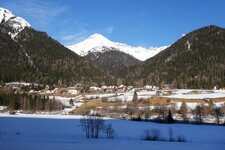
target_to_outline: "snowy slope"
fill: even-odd
[[[6,25],[10,28],[10,31],[8,33],[14,40],[14,37],[26,27],[31,27],[31,26],[27,21],[20,17],[15,16],[12,12],[4,8],[1,8],[0,6],[0,23]]]
[[[140,47],[133,47],[126,44],[119,43],[117,42],[113,42],[101,35],[102,34],[95,33],[83,41],[74,45],[67,46],[69,49],[82,56],[84,56],[88,54],[90,52],[104,52],[105,47],[110,48],[108,49],[112,48],[117,49],[134,57],[142,61],[143,61],[151,57],[152,57],[161,51],[168,47],[169,46],[155,47],[146,48]]]

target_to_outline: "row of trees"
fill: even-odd
[[[215,122],[218,124],[222,123],[221,122],[221,119],[224,115],[225,108],[221,107],[213,106],[206,106],[202,104],[198,104],[193,110],[189,110],[185,102],[183,102],[179,110],[178,111],[173,108],[170,109],[173,111],[173,114],[178,114],[178,116],[180,116],[183,121],[187,121],[190,120],[189,116],[188,116],[189,114],[193,116],[193,119],[195,123],[200,124],[204,121],[202,120],[208,116],[211,116],[215,118]],[[165,119],[166,114],[168,111],[168,109],[162,106],[160,108],[160,106],[152,110],[157,114],[163,119]]]
[[[210,115],[215,117],[217,125],[218,124],[220,124],[220,118],[224,116],[225,111],[225,107],[223,111],[221,107],[219,107],[213,106],[212,102],[211,101],[210,106],[207,107],[202,104],[197,105],[194,110],[193,109],[191,113],[195,116],[194,117],[195,122],[199,124],[203,122],[203,117]],[[174,108],[174,113],[180,114],[181,118],[184,120],[188,120],[188,116],[187,116],[189,112],[188,113],[188,108],[185,102],[182,102],[180,109],[178,112],[177,111],[176,113]],[[154,108],[153,112],[157,113],[162,120],[166,120],[166,115],[168,111],[166,107],[162,106],[161,106]],[[133,102],[135,103],[138,99],[137,91],[135,89],[133,96]],[[147,117],[148,119],[150,113],[149,109],[145,109],[143,113],[144,113],[146,119]],[[127,108],[129,109],[128,111],[131,115],[137,110],[133,110],[133,108]],[[169,110],[169,114],[171,114],[171,110]],[[140,117],[140,114],[139,115]]]
[[[43,96],[34,95],[22,94],[15,93],[5,94],[0,93],[0,105],[7,106],[8,106],[8,109],[12,111],[13,110],[21,110],[34,112],[39,111],[48,111],[61,110],[63,106],[62,103],[61,103],[53,98],[54,99],[49,99],[49,97]]]
[[[162,105],[154,106],[154,108],[150,108],[147,104],[141,105],[135,101],[131,102],[133,103],[128,103],[125,108],[119,107],[121,106],[116,106],[115,105],[113,109],[103,109],[103,113],[106,112],[106,114],[118,114],[117,117],[122,117],[126,119],[132,118],[131,119],[135,118],[135,120],[139,119],[140,120],[145,120],[151,118],[151,116],[158,116],[157,119],[166,122],[169,113],[170,113],[177,116],[175,117],[180,119],[178,120],[182,120],[186,122],[192,121],[198,124],[201,124],[204,120],[208,119],[213,118],[215,119],[215,123],[219,124],[223,121],[222,119],[225,114],[225,106],[221,106],[219,107],[212,104],[213,105],[208,104],[210,105],[199,104],[193,109],[188,108],[187,104],[184,102],[181,104],[180,109],[176,109],[178,108],[172,106],[168,107]],[[115,115],[112,117],[116,117]],[[120,114],[125,114],[123,115]]]
[[[222,107],[218,107],[208,108],[203,105],[200,104],[199,106],[198,104],[192,112],[194,115],[194,119],[197,124],[201,124],[203,122],[203,118],[207,116],[208,115],[214,116],[215,120],[216,118],[216,123],[219,124],[220,124],[220,120],[224,115],[224,111],[223,113]],[[207,110],[207,109],[211,109],[212,110]]]

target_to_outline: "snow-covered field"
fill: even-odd
[[[80,96],[70,97],[56,96],[52,96],[48,97],[51,99],[55,98],[57,100],[61,101],[64,105],[69,106],[70,106],[69,102],[71,98],[72,99],[76,101],[75,103],[76,107],[79,107],[84,99],[88,99],[105,98],[109,101],[132,101],[134,92],[132,91],[129,92],[117,93],[92,94],[88,94],[84,96],[78,95]],[[225,98],[225,90],[203,90],[183,89],[173,89],[171,95],[161,96],[162,97],[170,98],[187,99],[208,99],[221,98]],[[139,99],[146,99],[151,98],[151,97],[156,95],[156,92],[154,91],[147,91],[143,90],[139,92],[137,92],[137,94]],[[193,108],[199,103],[190,103],[186,105],[190,106],[192,108]],[[177,104],[178,106],[181,104]],[[218,104],[219,106],[222,104]]]
[[[173,89],[171,95],[161,96],[162,97],[172,98],[187,99],[206,99],[221,98],[225,98],[225,90],[202,90],[184,89]],[[88,94],[84,96],[66,97],[58,96],[54,96],[55,99],[58,100],[67,105],[69,104],[69,100],[72,99],[77,101],[81,101],[85,98],[89,99],[102,98],[106,98],[110,101],[120,100],[123,101],[132,101],[134,92],[132,91],[129,92],[117,93],[93,94]],[[137,92],[139,100],[140,99],[146,99],[151,98],[151,97],[156,95],[156,92],[154,91],[147,91],[143,90],[139,92]],[[51,98],[53,98],[53,96],[48,97]]]
[[[117,93],[117,96],[116,93],[102,94],[98,94],[86,95],[85,97],[90,99],[91,98],[106,98],[110,101],[114,101],[118,100],[123,101],[131,101],[133,100],[133,96],[134,92],[132,91],[129,92]],[[140,91],[142,92],[137,92],[139,100],[140,99],[147,99],[157,94],[156,93],[155,91]]]
[[[131,101],[133,100],[133,96],[134,92],[125,92],[121,93],[112,93],[96,94],[88,94],[84,96],[67,97],[59,96],[52,96],[48,97],[51,99],[55,98],[55,100],[58,100],[64,104],[64,105],[69,106],[70,106],[69,102],[71,98],[72,99],[76,101],[82,101],[84,99],[93,99],[102,98],[106,98],[110,101],[114,101],[118,100],[123,101]],[[155,91],[140,91],[142,92],[137,92],[139,100],[140,99],[147,99],[157,94],[156,93]]]
[[[171,98],[188,99],[205,99],[220,98],[224,98],[225,96],[225,90],[196,90],[198,91],[194,90],[192,90],[186,89],[188,90],[182,89],[184,90],[180,89],[182,90],[174,90],[173,94],[168,96],[162,96],[165,97]],[[193,92],[194,91],[197,93],[191,93],[189,92]]]
[[[194,125],[174,124],[170,125],[166,124],[160,124],[145,122],[136,122],[121,120],[107,119],[106,123],[111,122],[116,133],[116,137],[113,139],[106,139],[105,135],[101,134],[99,139],[86,139],[82,131],[79,126],[79,120],[80,116],[56,116],[44,115],[46,116],[38,115],[19,115],[11,116],[4,114],[0,114],[0,149],[3,150],[53,150],[86,150],[90,149],[95,150],[123,150],[125,149],[134,150],[138,149],[143,150],[148,149],[161,150],[165,149],[180,150],[225,150],[225,127],[219,126]],[[172,142],[153,142],[140,140],[141,135],[145,129],[151,129],[156,128],[161,130],[162,134],[166,137],[168,137],[168,129],[171,127],[174,131],[175,136],[181,134],[185,135],[188,141],[184,143]]]
[[[109,101],[114,101],[118,100],[123,101],[131,101],[133,100],[133,96],[134,92],[127,92],[123,93],[119,93],[118,96],[108,98]],[[137,92],[139,100],[140,99],[147,99],[157,94],[156,93],[155,91],[148,91],[150,92],[144,91],[140,91],[142,92]]]

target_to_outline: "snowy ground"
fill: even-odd
[[[161,96],[164,97],[170,98],[189,99],[208,99],[221,98],[225,98],[225,90],[203,90],[185,89],[174,89],[171,95],[165,96]],[[89,99],[102,98],[106,98],[110,101],[120,100],[121,101],[132,101],[134,92],[126,92],[122,93],[114,93],[96,94],[88,94],[84,96],[66,97],[58,96],[54,96],[55,99],[58,100],[59,100],[66,105],[69,105],[69,100],[72,99],[76,101],[81,101],[85,98]],[[154,91],[148,91],[142,90],[144,91],[137,92],[138,98],[141,99],[146,99],[151,98],[151,97],[156,95],[156,92]],[[53,99],[53,95],[52,97],[51,95],[49,98]]]
[[[86,95],[85,97],[89,99],[92,98],[106,98],[110,101],[114,101],[118,100],[123,101],[131,101],[133,100],[133,96],[134,92],[130,91],[130,92],[117,93],[101,94],[96,94]],[[139,91],[141,92],[137,92],[139,100],[140,99],[147,99],[157,94],[156,93],[155,91]]]
[[[173,94],[168,96],[162,96],[165,97],[171,98],[188,99],[205,99],[220,98],[224,98],[225,96],[225,90],[197,90],[182,89],[178,90],[174,90]],[[194,94],[190,92],[192,92],[195,91],[196,93]]]
[[[123,101],[131,101],[133,100],[133,96],[134,92],[128,92],[124,93],[119,93],[118,96],[108,98],[109,101],[114,101],[118,100]],[[155,95],[156,95],[156,92],[154,91],[140,91],[142,92],[137,92],[138,98],[141,99],[146,99],[150,98]]]
[[[176,124],[170,125],[145,122],[137,122],[107,119],[105,123],[112,123],[116,133],[116,139],[106,139],[105,135],[101,134],[99,139],[86,139],[83,133],[78,125],[80,116],[56,116],[44,115],[46,116],[38,115],[19,115],[11,116],[4,114],[0,114],[0,149],[3,150],[53,150],[86,150],[90,149],[95,150],[123,150],[125,149],[134,150],[138,149],[143,150],[151,149],[158,150],[168,149],[177,150],[225,150],[225,127],[219,126],[193,125],[188,125]],[[184,134],[189,142],[184,143],[170,142],[152,142],[139,140],[141,135],[145,129],[149,129],[156,128],[161,130],[162,134],[166,137],[168,136],[168,129],[171,127],[174,131],[175,136],[179,134]]]
[[[79,97],[78,96],[71,98],[59,96],[51,96],[48,98],[58,100],[59,101],[65,105],[66,106],[71,106],[69,103],[71,99],[74,100],[81,101],[83,100]],[[77,107],[78,107],[84,103],[76,102],[74,102],[74,106]]]

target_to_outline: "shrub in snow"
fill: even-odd
[[[137,116],[139,117],[132,117],[131,120],[134,121],[143,121],[140,115]]]
[[[187,142],[187,140],[185,136],[184,135],[181,135],[177,136],[177,137],[176,141],[179,142]]]
[[[114,129],[112,128],[112,124],[109,124],[104,127],[104,131],[106,134],[107,138],[111,138],[110,139],[114,138]]]
[[[168,134],[169,138],[168,136],[168,139],[164,138],[162,135],[160,130],[158,129],[145,130],[142,136],[142,140],[153,141],[162,141],[177,142],[187,142],[187,140],[185,136],[184,135],[180,135],[176,137],[174,135],[174,130],[173,132],[172,128],[170,128]]]
[[[144,131],[142,139],[144,140],[151,141],[158,141],[162,140],[161,133],[162,132],[158,129],[152,129],[150,130],[148,129]]]

